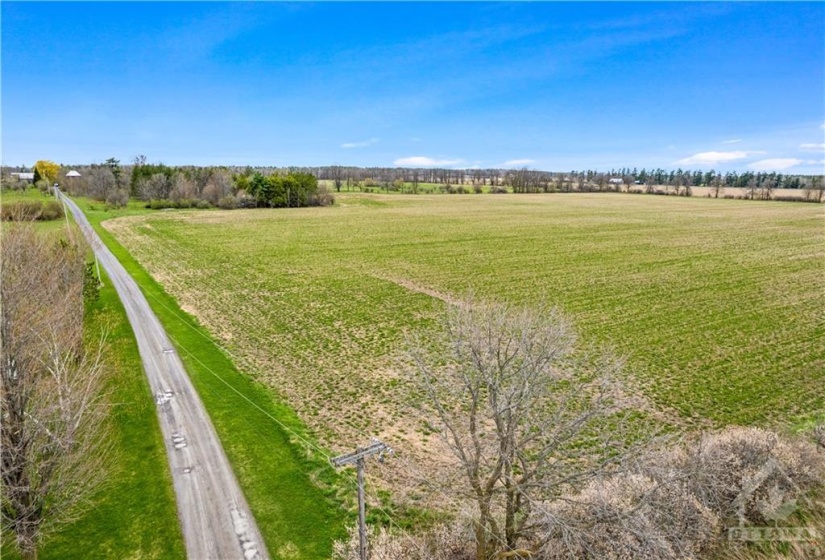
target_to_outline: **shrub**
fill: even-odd
[[[34,201],[21,201],[16,203],[3,204],[1,208],[3,221],[33,221],[39,218],[42,207],[40,202]]]
[[[212,204],[207,200],[202,200],[204,199],[197,201],[196,207],[199,209],[208,209],[212,207]]]
[[[309,206],[329,206],[334,204],[334,196],[325,185],[320,185],[317,189],[315,193],[310,196],[309,201]]]
[[[719,530],[719,519],[683,487],[673,481],[660,482],[641,474],[626,473],[590,482],[581,493],[556,503],[547,510],[543,516],[544,544],[541,548],[542,557],[618,560],[628,558],[646,558],[668,560],[691,558],[710,547]]]
[[[52,200],[44,203],[39,218],[39,220],[47,221],[59,219],[64,217],[64,211],[62,205],[56,201]]]
[[[506,188],[501,186],[495,185],[491,187],[489,192],[492,194],[505,194],[508,192]]]
[[[148,208],[158,210],[172,207],[171,201],[163,199],[153,199],[145,206]]]
[[[782,496],[792,497],[817,488],[825,476],[825,458],[810,444],[801,440],[781,437],[776,433],[756,428],[730,427],[719,433],[706,435],[683,451],[675,450],[664,457],[664,466],[669,470],[684,473],[689,489],[701,503],[709,508],[723,520],[730,522],[740,520],[759,525],[767,524],[782,513],[775,510]],[[754,489],[749,486],[760,480]]]
[[[218,202],[218,207],[225,210],[234,209],[238,207],[238,201],[235,196],[228,195],[221,198]]]
[[[4,221],[49,221],[59,219],[64,217],[64,212],[61,204],[53,200],[43,202],[35,201],[21,201],[7,204],[3,204],[0,210],[0,218]]]
[[[591,482],[582,492],[547,506],[540,522],[544,556],[548,558],[693,558],[712,549],[725,548],[725,542],[717,538],[724,526],[732,526],[741,522],[756,526],[769,526],[793,513],[799,505],[796,498],[820,489],[825,471],[825,455],[817,452],[814,445],[800,439],[784,438],[775,433],[755,428],[730,427],[719,433],[705,435],[697,440],[649,454],[631,471]],[[804,515],[822,516],[815,510]]]
[[[109,192],[106,197],[105,201],[107,206],[115,208],[125,207],[129,201],[129,194],[127,190],[123,189],[116,189]]]
[[[372,526],[367,526],[367,532],[371,558],[378,560],[474,560],[471,532],[456,524],[438,526],[421,534],[411,535],[399,535],[383,528],[376,531]],[[348,542],[334,542],[332,560],[359,560],[359,540],[357,526],[350,531]]]
[[[483,187],[480,185],[477,184],[473,186],[473,192],[476,194],[481,194],[483,191]]]

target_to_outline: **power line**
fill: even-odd
[[[315,450],[329,460],[329,454],[316,444],[303,436],[273,416],[267,411],[249,398],[211,368],[200,360],[197,356],[167,332],[166,335],[176,346],[182,350],[231,390],[256,409],[278,425],[286,432],[292,435],[308,447]],[[150,292],[148,295],[169,312],[191,329],[221,350],[234,360],[236,360],[234,355],[200,330],[194,327],[173,309],[169,308],[162,300]],[[426,553],[415,539],[395,521],[393,517],[381,504],[381,500],[376,496],[376,507],[385,517],[389,523],[393,527],[409,540],[417,548],[423,553],[422,557],[426,557]],[[92,245],[98,248],[108,248],[96,234]],[[63,199],[62,193],[56,193]],[[94,230],[89,223],[89,230]],[[361,488],[365,486],[362,481]]]
[[[182,349],[205,369],[242,398],[277,424],[283,429],[319,453],[326,459],[331,462],[332,458],[324,449],[299,434],[263,409],[244,395],[190,351],[170,335],[169,337],[175,345]],[[461,513],[468,517],[473,517],[472,513],[462,506],[451,496],[430,481],[432,477],[422,473],[415,464],[395,454],[393,460],[400,460],[406,467],[417,475],[419,480],[425,482],[429,488],[447,500]],[[375,508],[381,512],[395,529],[399,531],[418,548],[424,552],[414,538],[395,521],[393,517],[381,504],[380,496],[374,495]],[[498,535],[491,531],[486,527],[482,527],[485,532],[500,544],[506,546],[505,541]],[[175,314],[174,310],[169,309],[166,305],[159,301],[166,309]],[[214,344],[220,348],[221,346],[216,343]]]
[[[392,449],[384,443],[378,440],[374,440],[372,444],[365,448],[357,448],[355,452],[331,458],[330,462],[334,467],[339,468],[349,464],[355,464],[357,469],[358,502],[359,516],[359,554],[360,560],[368,560],[365,509],[364,481],[365,459],[370,456],[378,454],[379,461],[383,461],[383,455],[387,452],[392,453]]]
[[[282,422],[252,400],[203,362],[192,352],[167,332],[169,339],[211,374],[232,391],[279,426],[286,432],[292,435],[308,447],[316,451],[327,460],[331,460],[331,456],[321,447],[300,434]],[[163,300],[150,291],[151,290],[141,290],[186,326],[227,355],[234,363],[239,359],[230,351],[221,345],[213,338],[194,326],[182,316],[163,302]],[[409,461],[397,456],[410,470],[416,471],[420,480],[426,483],[429,488],[448,500],[460,512],[472,518],[471,513],[455,501],[454,497],[449,495],[431,482],[431,477],[424,475]],[[382,505],[380,498],[376,496],[376,508],[382,513],[392,526],[406,537],[420,550],[424,552],[419,543],[402,528]],[[481,528],[500,544],[507,546],[500,536],[490,531],[487,527]],[[358,486],[364,486],[362,481]]]
[[[221,376],[211,368],[205,364],[194,354],[173,337],[167,333],[171,341],[185,352],[205,369],[218,379],[224,384],[259,411],[269,418],[287,432],[291,434],[331,462],[332,458],[323,448],[305,438],[266,411],[239,391]],[[372,506],[380,511],[394,528],[399,531],[416,547],[422,552],[425,552],[414,538],[394,520],[393,516],[382,506],[380,498],[377,495],[373,497],[376,505]],[[362,483],[361,487],[366,488],[366,485]],[[168,311],[174,313],[173,309]],[[167,308],[162,302],[159,302]],[[344,476],[352,476],[348,474]]]

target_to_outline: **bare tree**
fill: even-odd
[[[622,178],[622,183],[625,188],[625,192],[630,193],[631,188],[635,181],[635,175],[625,174]]]
[[[231,174],[227,170],[217,169],[210,176],[201,194],[204,199],[216,206],[222,198],[232,195],[233,185]]]
[[[189,200],[193,200],[198,196],[197,187],[194,181],[193,181],[182,172],[177,172],[172,178],[172,185],[169,194],[169,198],[174,201]]]
[[[117,188],[117,183],[116,178],[111,169],[106,166],[95,166],[88,171],[87,176],[87,180],[88,188],[87,195],[92,198],[103,201],[106,200],[110,193]]]
[[[337,165],[331,167],[331,173],[334,185],[336,192],[340,192],[343,181],[343,170],[341,166]]]
[[[155,173],[149,177],[139,179],[137,189],[140,195],[141,199],[145,200],[158,199],[168,199],[172,186],[172,181],[168,176],[162,173]]]
[[[773,192],[776,187],[777,182],[775,172],[770,174],[766,174],[761,184],[760,189],[760,199],[765,200],[769,200],[773,197]]]
[[[713,177],[711,181],[711,189],[714,194],[714,198],[719,198],[719,196],[724,190],[724,185],[721,174],[717,172]]]
[[[409,343],[411,374],[425,396],[424,416],[437,419],[433,428],[439,432],[457,460],[459,475],[453,493],[474,502],[476,510],[474,524],[477,560],[487,560],[502,552],[518,550],[519,542],[530,538],[533,504],[559,496],[568,486],[591,478],[623,454],[617,432],[603,433],[599,420],[615,411],[618,388],[615,377],[621,363],[608,357],[583,359],[575,351],[576,337],[571,322],[554,309],[516,309],[502,303],[482,304],[472,302],[450,307],[436,337],[412,338]],[[588,445],[578,445],[585,430],[588,435]]]
[[[745,197],[751,200],[756,200],[756,191],[758,187],[758,181],[756,175],[752,175],[747,181],[746,186],[747,193]]]
[[[37,558],[37,547],[55,527],[74,518],[103,480],[107,459],[106,407],[101,388],[105,369],[101,357],[101,345],[94,351],[86,352],[83,333],[85,246],[77,242],[55,243],[35,233],[30,225],[9,228],[4,234],[0,301],[2,308],[0,323],[0,402],[2,406],[2,424],[0,428],[2,467],[2,529],[14,535],[17,547],[24,558]]]
[[[815,176],[811,178],[812,190],[816,193],[816,197],[817,201],[821,203],[825,194],[825,183],[822,176]]]

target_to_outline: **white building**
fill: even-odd
[[[34,181],[34,172],[13,172],[9,174],[19,180],[22,180],[30,182]]]

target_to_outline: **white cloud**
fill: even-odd
[[[503,166],[506,167],[523,166],[535,163],[535,160],[531,159],[523,158],[525,159],[515,159],[504,162]]]
[[[373,145],[378,142],[378,138],[371,138],[368,140],[356,142],[349,142],[341,144],[340,148],[347,148],[345,149],[367,147]]]
[[[799,149],[807,151],[821,151],[825,150],[825,143],[804,143],[799,145]]]
[[[399,166],[422,167],[451,166],[463,162],[459,159],[439,159],[422,156],[410,156],[412,157],[399,158],[394,161],[394,165]]]
[[[802,160],[794,158],[771,158],[767,159],[761,160],[749,164],[750,168],[757,171],[772,171],[788,169],[788,168],[796,166],[805,162]]]
[[[730,151],[711,151],[698,153],[686,158],[674,162],[675,164],[690,165],[712,165],[730,162],[746,158],[753,154],[762,152]]]
[[[741,143],[743,139],[737,138],[736,139],[732,139],[723,141],[722,144],[732,144]]]

